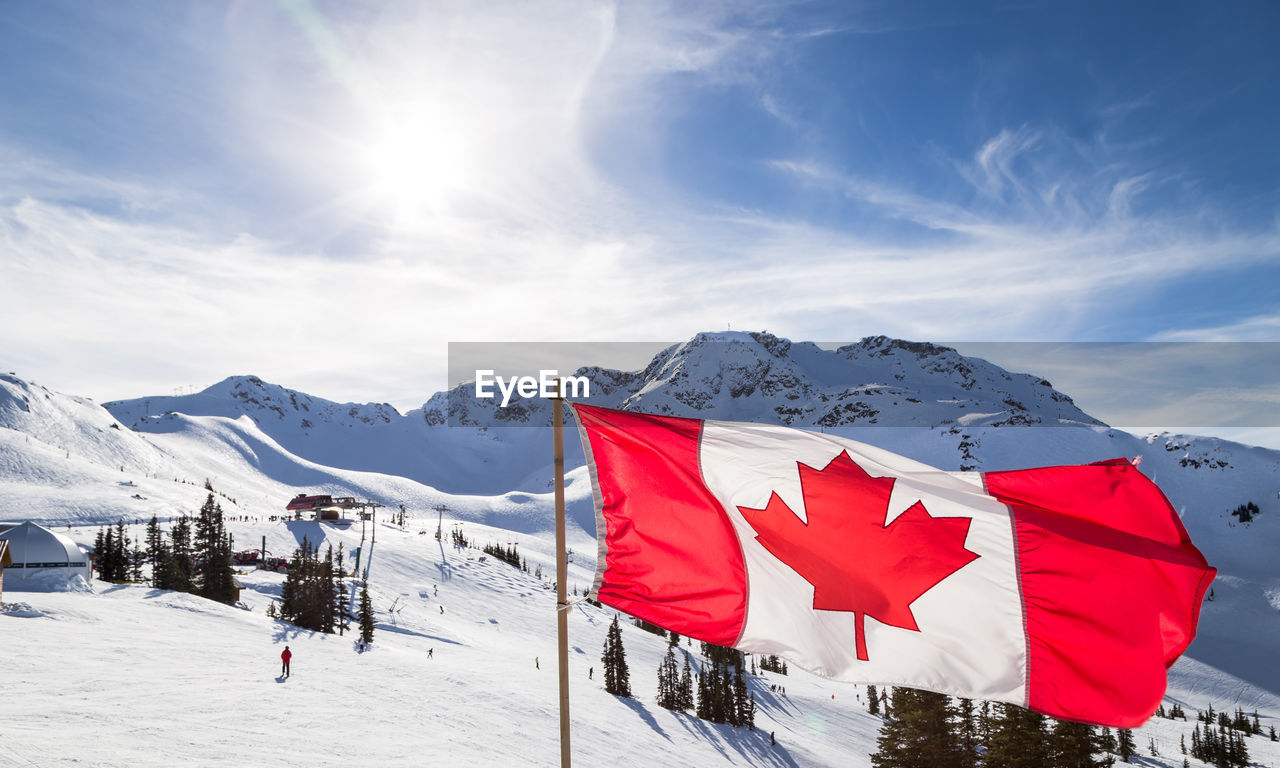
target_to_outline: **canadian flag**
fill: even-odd
[[[1157,709],[1166,688],[1166,670],[1193,640],[1201,602],[1214,575],[1161,491],[1127,460],[1002,472],[944,472],[867,444],[818,433],[775,426],[657,416],[574,404],[595,490],[599,559],[593,591],[601,602],[686,636],[755,653],[776,654],[815,674],[843,681],[910,686],[952,695],[1012,703],[1063,719],[1120,727],[1136,727]]]

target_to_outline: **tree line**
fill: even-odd
[[[226,532],[222,510],[211,491],[195,518],[182,514],[173,524],[167,537],[155,516],[148,522],[144,541],[145,549],[128,537],[122,520],[113,528],[100,529],[95,539],[95,566],[103,580],[115,582],[143,582],[143,566],[150,568],[150,585],[158,589],[187,592],[221,602],[232,603],[238,598],[231,561],[232,537]]]
[[[1090,768],[1133,762],[1138,749],[1131,731],[1056,720],[1011,704],[972,701],[932,692],[895,686],[887,700],[876,752],[870,757],[874,768]],[[1185,768],[1192,758],[1221,768],[1245,768],[1249,763],[1246,735],[1262,733],[1256,713],[1252,721],[1239,709],[1234,718],[1210,709],[1200,714],[1189,746],[1184,736],[1179,746]],[[1187,719],[1179,704],[1166,715],[1162,706],[1158,716]],[[877,713],[881,703],[870,685],[870,712]],[[1152,757],[1160,754],[1153,738],[1146,747]]]
[[[713,722],[754,729],[756,707],[754,695],[748,691],[744,656],[741,651],[701,642],[701,651],[705,661],[695,674],[688,651],[683,651],[683,666],[677,662],[675,652],[679,645],[680,635],[672,631],[669,636],[667,652],[658,669],[658,705],[668,709],[683,712],[693,711],[697,717]],[[631,697],[630,678],[618,617],[616,613],[606,635],[602,656],[605,690],[613,695]],[[646,623],[637,625],[656,634],[667,635],[661,628]]]

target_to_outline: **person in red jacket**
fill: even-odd
[[[292,654],[288,646],[284,650],[281,654],[282,666],[282,676],[288,677],[290,672],[290,661]]]

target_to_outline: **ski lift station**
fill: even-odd
[[[299,494],[286,505],[286,511],[294,513],[292,519],[301,520],[307,515],[312,519],[319,521],[342,521],[349,510],[357,510],[360,519],[365,520],[371,519],[375,509],[384,506],[370,500],[359,501],[353,497],[334,497],[327,495],[315,495]],[[284,519],[290,519],[287,514]]]
[[[8,557],[0,556],[5,562],[0,588],[7,588],[11,591],[47,591],[64,589],[77,583],[78,576],[87,584],[91,579],[90,556],[69,538],[42,526],[30,522],[16,523],[0,523],[0,547],[8,551]]]

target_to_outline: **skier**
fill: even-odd
[[[593,677],[593,672],[594,668],[593,667],[589,667],[589,679],[590,681]]]
[[[535,656],[535,668],[540,670],[540,665],[539,658]]]
[[[433,648],[429,648],[427,656],[429,659],[434,657],[433,656]]]
[[[281,654],[282,666],[282,677],[288,677],[290,673],[290,662],[292,655],[288,645]]]

